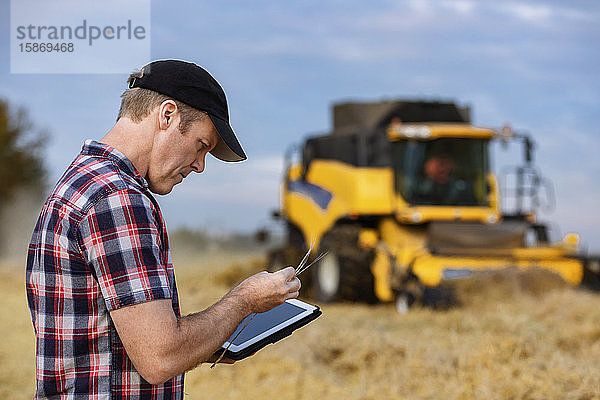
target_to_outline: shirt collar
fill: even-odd
[[[100,143],[91,139],[87,139],[84,143],[81,154],[95,156],[105,157],[115,162],[121,170],[135,179],[144,189],[148,189],[148,183],[139,173],[131,161],[122,153],[118,150],[106,144]]]

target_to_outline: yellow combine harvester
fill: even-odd
[[[333,112],[334,129],[330,134],[309,138],[303,145],[300,159],[295,164],[288,158],[282,193],[282,209],[276,214],[287,223],[287,246],[272,253],[272,267],[296,263],[314,241],[313,257],[326,250],[328,254],[312,268],[312,275],[303,278],[304,287],[319,301],[351,300],[395,302],[399,311],[404,311],[422,296],[427,287],[434,287],[446,280],[468,277],[478,272],[516,267],[523,268],[537,267],[552,271],[575,286],[585,279],[598,284],[599,258],[581,255],[578,250],[579,236],[573,233],[567,234],[559,243],[550,243],[546,226],[536,221],[535,208],[541,178],[532,164],[533,140],[508,128],[498,130],[476,127],[470,124],[470,109],[450,103],[415,101],[388,101],[376,103],[345,103],[334,105]],[[502,212],[498,179],[490,168],[489,143],[498,139],[504,141],[521,140],[525,148],[525,163],[516,170],[514,208],[510,213]]]

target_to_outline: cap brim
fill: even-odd
[[[223,161],[232,162],[247,160],[247,158],[231,127],[228,122],[224,120],[209,114],[209,116],[219,135],[220,139],[218,143],[211,152],[213,156]]]

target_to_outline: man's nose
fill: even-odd
[[[206,157],[202,156],[198,159],[194,160],[195,161],[191,164],[191,168],[197,173],[200,173],[204,171],[205,167],[205,158]]]

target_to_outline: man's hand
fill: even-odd
[[[300,280],[295,275],[295,269],[292,267],[287,267],[274,273],[262,272],[258,273],[246,279],[229,292],[228,296],[239,298],[239,301],[247,307],[247,313],[265,312],[289,299],[298,297],[301,284]]]

